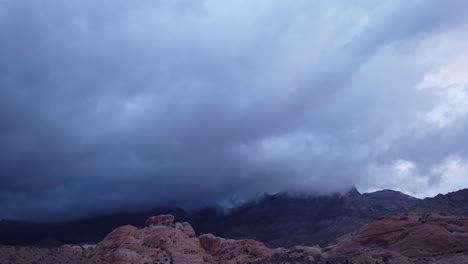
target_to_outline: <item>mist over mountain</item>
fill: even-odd
[[[305,245],[312,246],[316,244],[326,245],[337,238],[370,223],[387,214],[394,212],[407,212],[446,213],[458,215],[468,215],[467,200],[467,189],[426,199],[420,199],[412,197],[397,191],[387,190],[361,194],[354,188],[347,192],[337,193],[332,195],[292,194],[285,193],[273,195],[266,195],[259,199],[227,211],[222,208],[216,208],[210,207],[189,211],[173,207],[164,207],[144,212],[129,214],[114,214],[98,216],[91,218],[56,224],[39,224],[32,222],[0,221],[0,244],[7,244],[46,246],[81,243],[95,243],[101,240],[116,227],[127,225],[142,227],[145,219],[153,215],[166,214],[171,214],[181,221],[190,222],[199,235],[209,233],[226,238],[241,239],[253,239],[263,242],[271,247]]]
[[[128,0],[36,1],[0,0],[0,264],[253,264],[360,264],[429,264],[468,263],[468,0],[313,0],[196,0]]]
[[[468,2],[464,0],[324,1],[245,0],[237,1],[204,0],[200,1],[80,1],[74,2],[1,0],[0,9],[0,218],[44,222],[68,220],[118,212],[136,213],[168,204],[187,209],[210,207],[236,207],[265,193],[306,192],[332,194],[354,186],[363,191],[393,189],[421,198],[468,187],[468,88],[467,69]],[[391,206],[381,196],[384,208]]]

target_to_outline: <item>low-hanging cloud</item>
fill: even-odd
[[[0,5],[0,217],[26,219],[57,220],[117,210],[137,210],[168,204],[190,207],[235,203],[264,193],[296,190],[333,193],[356,185],[362,189],[395,188],[421,196],[468,186],[460,177],[468,165],[467,141],[468,81],[452,69],[468,61],[468,50],[461,43],[468,43],[468,2],[461,0],[395,1],[384,3],[369,1],[214,1],[142,1],[135,3],[120,1],[82,1],[74,3],[3,1]]]

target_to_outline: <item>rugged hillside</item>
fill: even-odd
[[[376,221],[338,239],[323,250],[323,257],[332,256],[344,256],[348,258],[354,263],[396,263],[400,264],[453,263],[468,263],[468,217],[448,215],[444,213],[440,214],[430,213],[394,213],[385,216]]]
[[[406,212],[412,210],[420,201],[420,200],[411,196],[405,194],[398,191],[388,190],[382,190],[377,192],[367,193],[363,194],[364,198],[367,200],[374,210],[377,210],[379,213],[384,212]]]
[[[258,201],[245,205],[233,211],[226,219],[224,229],[214,230],[217,235],[233,238],[250,238],[264,242],[270,246],[290,246],[300,244],[306,245],[325,244],[337,237],[353,230],[374,219],[374,213],[367,202],[355,189],[345,194],[336,194],[329,196],[293,196],[282,194],[266,196]]]
[[[452,192],[445,195],[440,194],[432,198],[427,198],[422,200],[416,204],[413,210],[417,211],[426,212],[444,212],[453,214],[464,215],[468,215],[468,189],[464,189],[456,192]]]
[[[145,222],[144,229],[128,225],[117,228],[95,245],[67,245],[55,248],[22,247],[0,246],[0,263],[17,264],[33,263],[39,264],[65,263],[69,264],[82,263],[136,264],[246,264],[254,263],[273,264],[292,264],[296,263],[309,264],[351,264],[366,263],[389,264],[428,264],[468,263],[468,217],[455,216],[444,214],[406,213],[395,213],[382,217],[376,221],[338,239],[323,249],[318,246],[295,246],[287,248],[269,248],[260,242],[248,239],[240,240],[227,239],[208,234],[197,236],[189,222],[174,223],[174,215],[163,215],[151,217]]]
[[[103,238],[116,227],[129,224],[142,228],[141,224],[148,216],[160,214],[171,214],[181,221],[189,221],[200,234],[209,233],[228,238],[239,239],[254,239],[263,242],[272,247],[281,246],[327,244],[336,238],[373,221],[383,215],[393,212],[445,212],[453,214],[468,215],[468,190],[463,190],[422,200],[391,190],[385,190],[372,193],[360,194],[357,190],[353,189],[347,192],[330,195],[293,195],[285,194],[267,195],[256,201],[251,202],[227,212],[214,208],[206,208],[189,212],[176,208],[164,208],[136,214],[119,214],[102,216],[60,224],[40,224],[12,221],[0,221],[0,243],[22,245],[40,245],[47,246],[68,243],[95,243]]]

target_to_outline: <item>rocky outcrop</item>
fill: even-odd
[[[281,248],[272,250],[260,242],[249,239],[242,240],[226,239],[209,234],[202,235],[197,238],[193,229],[189,223],[174,223],[174,217],[170,215],[162,215],[149,218],[142,229],[131,226],[123,226],[116,229],[107,236],[104,240],[97,244],[89,258],[94,261],[99,262],[118,264],[127,263],[131,264],[150,263],[161,264],[166,263],[179,264],[217,264],[270,263],[280,263],[284,260],[296,260],[302,263],[310,263],[321,258],[321,249],[317,246],[313,247],[297,246],[290,248]]]
[[[324,249],[324,257],[347,256],[357,263],[468,263],[468,217],[452,216],[446,214],[406,213],[394,213],[382,217],[377,221],[338,239]],[[458,259],[458,262],[451,262]]]
[[[205,263],[204,259],[205,253],[198,240],[194,236],[193,229],[185,227],[181,224],[173,224],[174,217],[165,215],[163,216],[153,217],[147,220],[145,228],[141,229],[131,226],[124,226],[116,229],[111,233],[102,241],[96,245],[93,259],[99,259],[109,263],[127,263],[131,264],[150,263],[156,263],[160,264],[165,263],[191,263],[198,264]]]
[[[248,239],[242,240],[224,239],[209,233],[196,237],[193,229],[189,223],[174,223],[174,216],[164,215],[149,218],[145,227],[141,229],[128,225],[117,228],[96,245],[65,245],[58,248],[43,248],[0,246],[0,263],[51,263],[69,263],[150,264],[240,264],[255,263],[272,264],[285,263],[334,264],[357,263],[399,264],[412,263],[419,264],[434,263],[438,264],[459,263],[468,263],[468,217],[448,215],[444,213],[435,214],[417,213],[394,213],[382,217],[377,221],[338,239],[323,249],[318,246],[299,246],[271,249],[260,242]]]
[[[253,261],[261,259],[269,259],[272,254],[271,250],[262,243],[254,240],[239,240],[225,239],[213,236],[212,234],[206,234],[199,237],[200,244],[206,252],[212,256],[214,261],[221,263],[231,263],[246,262]]]
[[[163,226],[168,226],[172,225],[175,219],[173,215],[160,215],[156,216],[153,216],[149,218],[145,221],[145,227],[156,226],[162,225]]]
[[[126,263],[130,264],[153,263],[161,264],[166,263],[202,264],[209,263],[248,263],[253,261],[269,259],[271,256],[271,250],[267,248],[264,244],[253,240],[234,240],[219,238],[209,234],[200,236],[199,238],[195,237],[195,232],[189,223],[174,223],[174,217],[171,215],[161,215],[149,218],[145,223],[145,227],[141,229],[131,226],[123,226],[116,229],[107,236],[104,240],[97,244],[90,258],[96,261],[102,261],[108,263],[122,264]]]
[[[263,263],[280,263],[284,260],[297,260],[301,263],[308,263],[320,257],[320,247],[304,247],[300,246],[287,249],[283,248],[271,250],[262,243],[251,239],[239,240],[219,238],[211,234],[206,234],[196,237],[194,229],[189,223],[174,223],[174,216],[170,215],[151,216],[145,223],[145,227],[140,229],[130,225],[121,226],[115,229],[96,245],[67,245],[48,250],[38,248],[14,247],[0,247],[0,263],[98,263],[121,264],[232,264]],[[15,255],[20,252],[26,255]]]

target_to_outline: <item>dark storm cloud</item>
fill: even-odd
[[[456,153],[456,146],[465,141],[455,135],[444,151],[431,150],[410,155],[435,137],[429,134],[416,140],[404,128],[413,113],[433,105],[436,99],[410,90],[425,74],[423,67],[413,69],[410,60],[395,60],[387,49],[407,49],[411,54],[418,42],[465,24],[467,1],[406,1],[378,4],[361,1],[350,3],[323,1],[271,2],[167,1],[142,1],[137,4],[124,1],[66,3],[5,1],[0,3],[0,197],[1,217],[48,219],[60,219],[106,211],[149,208],[164,204],[174,204],[188,207],[241,201],[262,193],[302,189],[325,192],[336,191],[365,182],[369,165],[407,158],[421,162],[422,168]],[[394,71],[393,75],[383,77],[373,71],[386,68]],[[398,142],[399,146],[381,147]],[[365,188],[376,187],[371,182]]]

